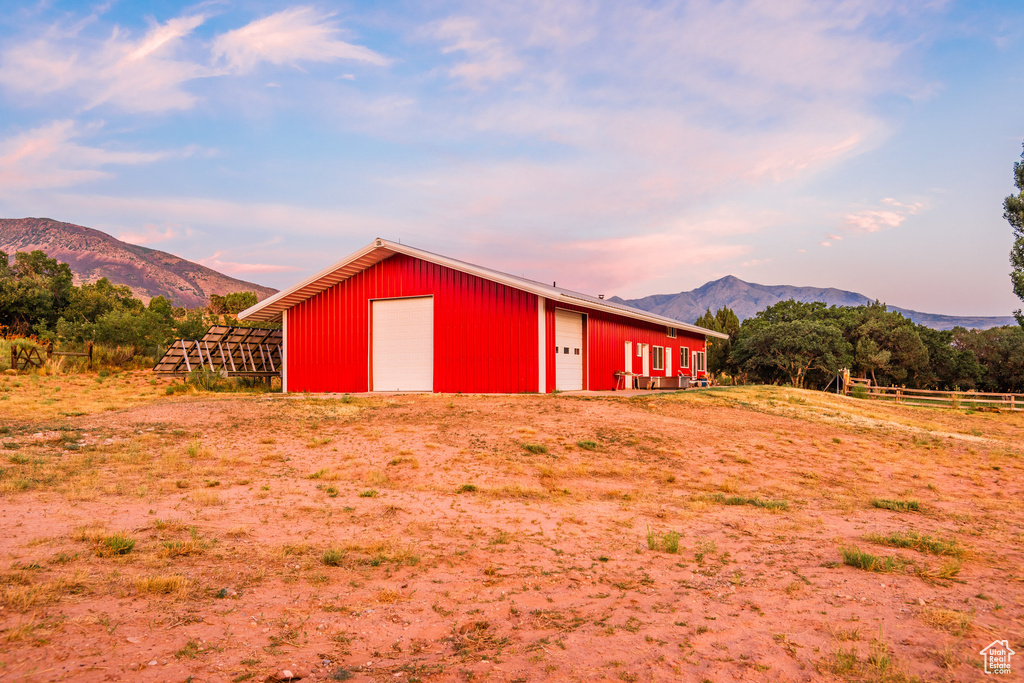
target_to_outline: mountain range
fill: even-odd
[[[873,303],[873,299],[858,293],[832,288],[803,287],[786,285],[765,285],[746,282],[734,276],[726,276],[689,291],[672,294],[652,295],[644,298],[628,300],[610,296],[609,300],[686,322],[693,322],[707,310],[714,312],[723,307],[731,308],[740,320],[754,316],[758,312],[778,302],[791,299],[803,302],[823,302],[828,305],[857,306]],[[888,305],[889,310],[899,312],[916,323],[935,329],[944,330],[960,327],[982,329],[1006,325],[1016,325],[1016,320],[1011,316],[1000,317],[984,316],[952,316],[924,313]]]
[[[69,265],[74,275],[75,284],[91,283],[105,277],[113,283],[130,287],[136,297],[146,302],[159,294],[167,298],[175,305],[191,308],[206,306],[211,294],[224,295],[235,292],[252,291],[261,300],[275,293],[275,289],[230,277],[207,267],[168,253],[124,242],[98,230],[45,218],[24,218],[20,219],[0,219],[0,250],[12,257],[18,251],[42,250],[50,257]]]

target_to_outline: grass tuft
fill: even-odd
[[[346,553],[342,550],[334,548],[331,548],[324,551],[321,556],[321,560],[324,565],[331,566],[340,566]]]
[[[916,512],[920,510],[919,502],[915,500],[877,499],[872,499],[872,505],[877,508],[886,509],[896,511],[912,511]]]
[[[963,557],[967,551],[955,540],[943,540],[911,530],[912,531],[898,531],[887,534],[867,534],[864,539],[876,544],[900,548],[906,548],[937,555],[944,555],[958,557]]]
[[[855,546],[844,546],[839,549],[844,564],[867,571],[882,573],[889,573],[901,569],[906,563],[900,558],[891,556],[881,557],[862,551]]]
[[[727,496],[721,493],[702,495],[699,499],[720,504],[736,506],[741,505],[746,505],[774,511],[784,511],[789,509],[789,504],[787,500],[783,499],[765,499],[758,497],[732,496]]]
[[[655,532],[648,527],[647,534],[647,544],[649,549],[653,551],[663,551],[670,554],[678,554],[679,550],[679,543],[681,536],[678,532],[672,530],[660,535]]]
[[[136,541],[123,532],[117,532],[112,534],[105,536],[100,540],[97,546],[97,554],[101,556],[114,556],[125,555],[131,552],[135,548]]]

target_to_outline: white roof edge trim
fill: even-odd
[[[688,331],[715,338],[727,339],[728,335],[670,318],[650,313],[624,305],[611,303],[585,294],[548,286],[541,283],[511,275],[379,238],[369,245],[293,286],[276,294],[237,315],[241,321],[257,314],[287,297],[378,249],[399,253],[433,263],[553,300],[665,326]],[[279,310],[259,319],[272,320],[280,316]]]

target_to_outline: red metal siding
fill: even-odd
[[[537,390],[537,296],[408,256],[397,254],[289,309],[288,314],[288,390],[298,392],[364,392],[370,389],[370,300],[380,298],[434,296],[434,392],[468,392],[514,393]]]
[[[585,307],[546,300],[546,376],[547,392],[553,391],[555,386],[554,323],[554,311],[556,307],[586,313],[585,329],[587,354],[585,370],[586,387],[592,390],[611,390],[615,388],[615,373],[624,370],[626,340],[633,343],[632,357],[634,374],[642,373],[642,359],[636,356],[636,345],[640,343],[671,348],[671,367],[667,364],[665,370],[654,370],[652,355],[650,373],[655,376],[670,376],[680,374],[679,347],[689,347],[690,351],[705,351],[705,336],[678,330],[676,338],[669,338],[665,327],[621,316],[590,310]],[[693,375],[693,367],[681,370],[683,375]]]

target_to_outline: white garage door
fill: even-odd
[[[556,308],[555,315],[555,333],[556,355],[555,371],[556,389],[564,391],[579,390],[583,389],[583,316],[579,313]]]
[[[372,302],[372,367],[374,391],[424,391],[429,392],[433,390],[433,301],[431,297],[377,300]]]

